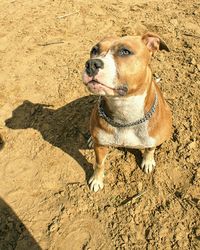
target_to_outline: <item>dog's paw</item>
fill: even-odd
[[[98,178],[95,174],[90,178],[89,183],[91,192],[92,191],[96,192],[103,188],[104,184],[103,183],[103,177],[98,176]]]
[[[155,167],[156,165],[155,161],[152,157],[152,159],[143,159],[141,166],[142,170],[146,173],[151,173]]]
[[[90,136],[87,142],[88,148],[90,149],[94,147],[94,144],[91,136]]]

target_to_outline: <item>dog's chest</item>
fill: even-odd
[[[101,145],[113,146],[118,147],[142,148],[154,147],[155,145],[155,140],[151,137],[148,135],[147,126],[147,121],[146,123],[138,125],[133,127],[127,128],[114,128],[113,133],[107,133],[107,132],[103,130],[99,130],[98,135],[98,140]]]
[[[107,145],[121,147],[141,148],[152,147],[155,145],[154,139],[149,136],[148,131],[148,121],[143,122],[143,123],[133,126],[123,128],[113,127],[110,125],[108,125],[112,127],[112,134],[105,131],[107,130],[100,129],[98,133],[98,140],[101,145]],[[144,117],[144,103],[146,95],[146,91],[142,94],[137,96],[133,96],[125,98],[117,98],[107,99],[107,103],[109,107],[113,112],[113,120],[117,122],[124,123],[131,123],[132,121],[136,121]]]

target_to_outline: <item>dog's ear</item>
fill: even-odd
[[[169,52],[170,51],[167,45],[163,39],[162,39],[156,34],[149,32],[145,33],[142,37],[142,40],[150,51],[153,53],[159,50],[165,50]]]

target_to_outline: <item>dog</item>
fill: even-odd
[[[161,50],[169,51],[167,44],[156,34],[147,31],[144,35],[134,36],[114,37],[116,36],[107,37],[103,39],[93,47],[90,53],[90,58],[85,64],[83,75],[83,81],[89,91],[96,95],[99,95],[99,101],[95,106],[92,112],[90,122],[90,131],[96,157],[96,161],[93,174],[89,181],[90,189],[96,192],[103,188],[104,170],[104,162],[110,146],[117,147],[134,148],[143,150],[143,158],[141,166],[145,173],[151,173],[155,166],[154,153],[156,147],[160,145],[171,136],[172,116],[170,109],[163,96],[157,84],[153,79],[150,64],[152,56],[156,51]]]

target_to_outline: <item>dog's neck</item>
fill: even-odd
[[[113,121],[121,123],[128,123],[139,119],[143,117],[144,115],[144,107],[146,95],[146,90],[143,94],[135,96],[123,97],[106,97],[104,98],[105,106],[106,113],[113,119]]]
[[[152,80],[152,74],[150,69],[148,68],[145,79],[144,80],[143,89],[138,94],[121,97],[113,96],[105,96],[103,97],[104,105],[103,104],[106,114],[115,122],[124,123],[128,123],[133,122],[144,117],[144,114],[151,109],[152,104],[155,98],[155,88],[154,83]]]

